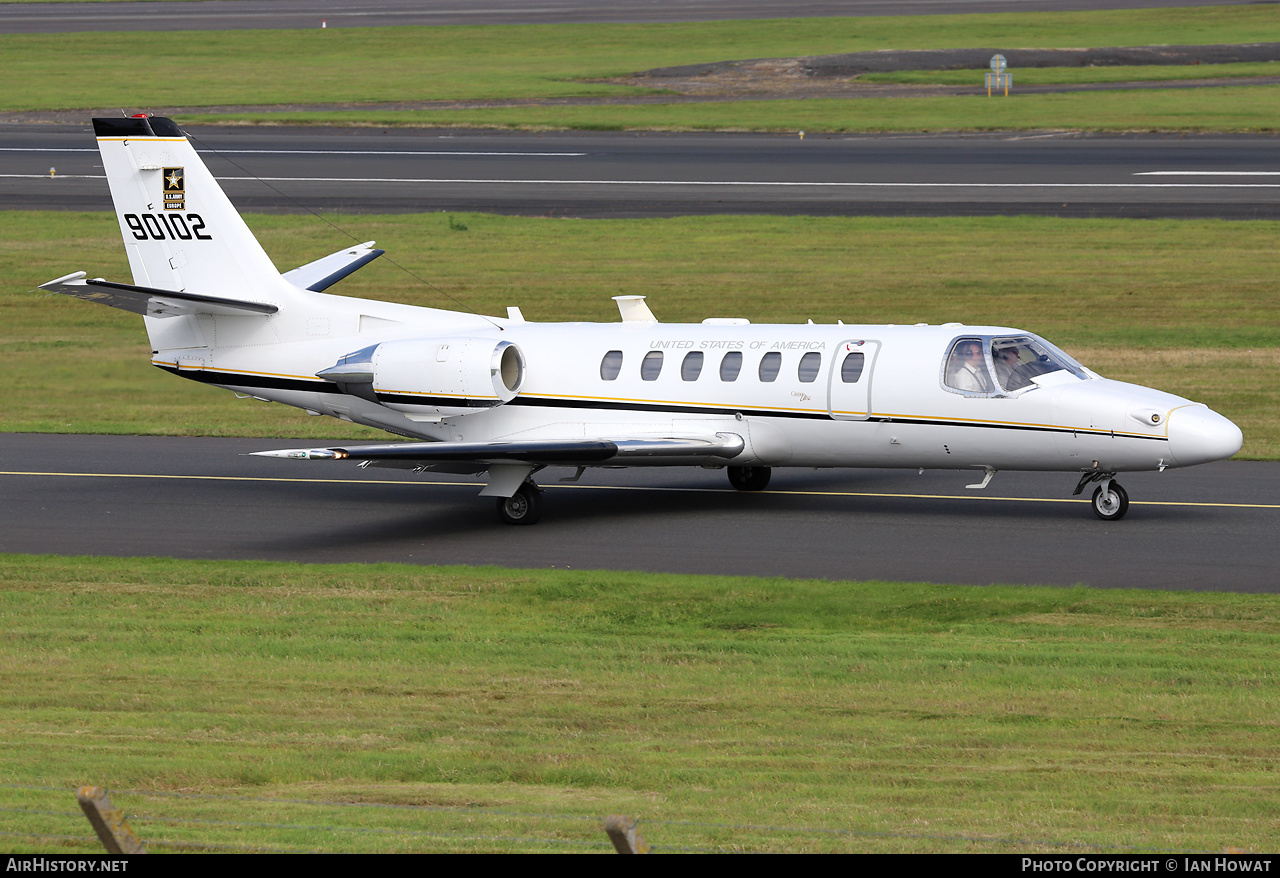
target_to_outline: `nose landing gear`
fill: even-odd
[[[1092,506],[1095,516],[1105,521],[1114,521],[1123,517],[1127,512],[1129,501],[1127,491],[1117,482],[1109,480],[1107,484],[1097,487],[1092,497]]]

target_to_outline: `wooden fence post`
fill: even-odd
[[[632,818],[622,815],[609,815],[605,821],[604,828],[609,837],[619,854],[644,854],[650,851],[649,844],[638,834],[636,821]]]
[[[103,789],[96,786],[87,785],[80,788],[77,794],[77,798],[81,807],[109,854],[145,854],[146,850],[142,842],[128,825],[122,811],[114,807]]]

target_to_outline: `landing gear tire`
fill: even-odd
[[[1106,521],[1117,521],[1126,514],[1129,504],[1128,492],[1117,482],[1111,481],[1108,486],[1099,486],[1095,491],[1092,497],[1092,507],[1095,515],[1100,519]]]
[[[540,490],[535,486],[525,482],[512,497],[497,498],[497,509],[499,517],[504,523],[512,525],[533,525],[539,520],[540,512]]]
[[[731,486],[740,491],[761,491],[768,485],[771,477],[771,468],[765,467],[727,466],[728,478]]]

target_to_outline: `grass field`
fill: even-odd
[[[987,97],[978,74],[972,95],[837,99],[818,98],[799,101],[758,100],[634,105],[544,106],[479,108],[252,111],[196,113],[184,116],[182,121],[209,124],[245,123],[390,127],[403,126],[554,130],[771,131],[841,133],[1048,130],[1147,132],[1165,131],[1250,133],[1280,130],[1274,108],[1280,104],[1280,85],[1230,86],[1185,91],[1133,90],[1036,94]]]
[[[68,790],[84,782],[149,792],[116,795],[149,842],[344,850],[563,849],[574,841],[605,842],[597,821],[609,811],[633,814],[656,845],[743,850],[997,851],[1002,850],[1274,850],[1279,815],[1275,739],[1280,712],[1275,661],[1280,634],[1274,596],[767,580],[617,573],[1,556],[0,733],[5,769],[0,795],[7,831],[35,836],[88,835]],[[94,849],[94,844],[10,837],[9,850]],[[430,806],[415,812],[341,806],[340,802]]]
[[[1273,6],[1246,6],[1067,13],[808,19],[671,24],[389,28],[182,33],[158,41],[149,33],[13,35],[0,39],[0,109],[21,111],[66,108],[200,106],[548,98],[634,94],[640,90],[590,81],[658,67],[745,58],[778,57],[884,49],[944,48],[961,46],[1046,47],[1262,42],[1280,40],[1280,13]],[[423,113],[313,111],[283,117],[292,121],[607,128],[793,128],[845,130],[1017,127],[1059,127],[1163,129],[1274,130],[1275,87],[1256,86],[1202,97],[1198,92],[1172,101],[1149,92],[1125,92],[1121,98],[1092,95],[1024,96],[988,116],[962,100],[940,106],[914,99],[882,104],[861,100],[758,106],[758,102],[684,105],[534,108]],[[143,57],[164,76],[140,76],[135,66],[118,64],[120,57]],[[236,111],[215,118],[263,120],[263,115]]]
[[[499,314],[518,304],[529,319],[544,321],[616,321],[615,295],[644,294],[664,322],[698,321],[707,316],[743,316],[759,322],[995,323],[1040,332],[1107,376],[1154,386],[1205,402],[1240,423],[1246,437],[1243,457],[1280,457],[1280,386],[1272,379],[1280,363],[1280,301],[1274,287],[1280,268],[1275,222],[1077,220],[1044,218],[922,219],[733,217],[585,221],[462,214],[466,232],[452,231],[448,215],[332,217],[358,240],[376,239],[400,265],[429,280],[452,300],[381,259],[333,289],[343,294]],[[11,380],[0,428],[11,431],[157,433],[191,435],[362,437],[382,434],[175,379],[151,367],[141,320],[125,312],[30,292],[37,284],[75,269],[126,281],[129,276],[114,218],[107,214],[0,212],[0,302],[7,318],[0,334]],[[249,221],[281,269],[292,268],[348,243],[312,216],[249,216]]]

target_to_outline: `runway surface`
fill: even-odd
[[[1280,137],[1269,135],[1095,135],[1041,134],[822,136],[739,134],[513,133],[359,129],[195,127],[189,133],[240,210],[281,212],[322,211],[357,212],[479,211],[531,215],[594,217],[661,216],[724,213],[903,216],[1033,214],[1064,216],[1280,218]],[[108,190],[90,129],[72,125],[0,125],[0,200],[7,208],[111,210]]]
[[[442,25],[664,22],[841,16],[939,14],[1236,5],[1240,0],[786,0],[538,0],[485,0],[474,5],[456,0],[279,0],[267,3],[248,0],[204,0],[200,2],[45,3],[0,5],[0,34],[100,31],[149,31],[318,28],[323,20],[328,27],[362,27],[412,25]]]
[[[999,473],[985,492],[967,491],[972,472],[873,470],[776,470],[769,491],[749,495],[729,490],[723,471],[695,469],[591,470],[576,486],[557,482],[571,470],[545,469],[543,522],[530,528],[498,524],[491,499],[476,496],[481,482],[473,478],[358,469],[349,463],[283,461],[241,456],[248,451],[297,446],[297,440],[269,440],[0,434],[0,552],[430,564],[480,564],[847,579],[919,580],[961,584],[1017,583],[1280,593],[1280,463],[1232,462],[1121,477],[1133,500],[1127,518],[1111,524],[1095,519],[1086,503],[1070,496],[1076,478],[1070,474]]]

